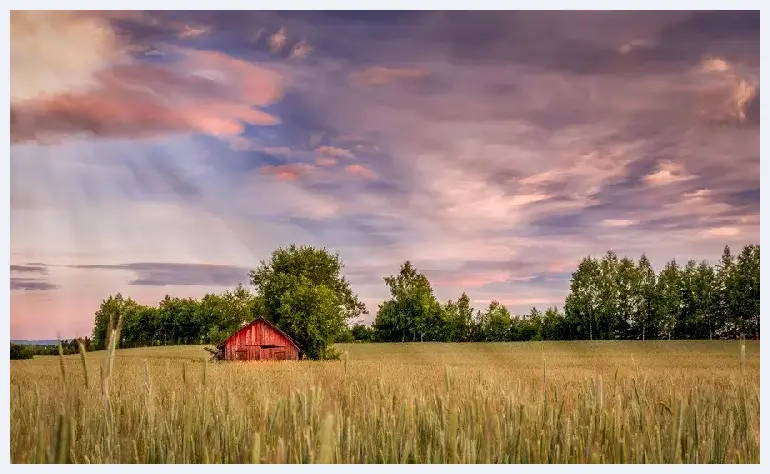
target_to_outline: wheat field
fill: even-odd
[[[436,343],[340,345],[344,360],[319,362],[212,363],[202,346],[187,346],[120,350],[11,362],[10,452],[13,463],[640,463],[759,463],[759,345],[757,341],[650,342],[564,342],[440,344]]]

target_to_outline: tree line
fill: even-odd
[[[242,285],[222,294],[207,294],[202,299],[166,297],[156,306],[141,305],[119,293],[104,300],[95,315],[92,344],[97,349],[105,348],[111,328],[119,326],[118,347],[132,347],[189,344],[218,344],[241,327],[259,316],[266,318],[292,337],[299,345],[303,357],[314,359],[336,358],[340,355],[330,346],[335,342],[351,339],[348,321],[365,312],[365,308],[351,289],[349,283],[341,273],[344,266],[338,255],[331,254],[325,249],[291,246],[275,250],[269,262],[262,262],[250,275],[254,292]]]
[[[436,298],[427,277],[407,262],[401,268],[399,274],[384,278],[392,296],[380,305],[372,328],[355,325],[351,330],[357,339],[375,341],[505,341],[593,339],[605,340],[634,339],[703,339],[749,337],[759,338],[760,276],[759,245],[746,245],[737,257],[732,255],[729,246],[725,247],[720,262],[714,267],[705,261],[699,262],[691,260],[681,267],[674,258],[657,274],[644,254],[636,261],[610,251],[600,258],[585,257],[573,273],[563,312],[554,306],[543,311],[533,308],[527,315],[512,315],[507,308],[495,300],[483,311],[474,311],[466,294],[442,304]]]
[[[83,345],[84,349],[90,350],[91,346],[91,341],[89,337],[60,341],[60,344],[37,344],[31,345],[10,343],[10,359],[15,360],[30,359],[37,355],[44,355],[51,356],[60,354],[60,345],[61,347],[61,354],[66,355],[76,354],[79,350],[79,343]]]
[[[107,344],[110,330],[120,322],[120,339],[117,346],[124,348],[152,346],[218,343],[222,341],[244,323],[253,319],[257,313],[255,296],[246,288],[240,285],[233,290],[218,294],[206,294],[202,299],[172,297],[167,295],[155,306],[143,305],[121,294],[111,295],[103,301],[95,315],[91,344],[97,350],[104,349]]]
[[[493,300],[484,311],[474,309],[466,292],[455,300],[439,303],[427,277],[407,261],[402,265],[398,274],[383,278],[391,297],[379,305],[373,324],[350,323],[367,312],[342,274],[344,266],[339,256],[324,249],[293,246],[277,249],[269,260],[250,273],[252,289],[241,285],[222,294],[208,294],[199,299],[166,297],[155,306],[142,305],[120,294],[108,296],[95,315],[91,346],[96,349],[105,348],[109,328],[121,321],[119,347],[190,344],[217,344],[255,317],[262,315],[291,336],[301,346],[304,358],[334,358],[333,342],[383,342],[436,341],[451,342],[595,339],[695,339],[751,337],[759,336],[759,246],[747,245],[736,258],[726,246],[720,261],[715,267],[706,262],[689,261],[682,267],[673,259],[657,274],[644,254],[638,261],[609,252],[600,258],[585,257],[573,273],[563,310],[553,306],[542,311],[534,308],[526,315],[514,315],[503,305]]]

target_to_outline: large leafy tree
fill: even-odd
[[[298,342],[304,356],[313,359],[321,359],[335,356],[330,345],[347,327],[347,321],[366,312],[365,308],[354,293],[342,272],[344,265],[338,254],[330,254],[326,249],[292,245],[274,251],[269,262],[262,262],[258,268],[251,272],[252,282],[256,289],[259,312]]]
[[[555,340],[566,339],[568,338],[567,329],[564,323],[564,315],[560,313],[557,307],[551,305],[545,312],[542,319],[541,336],[541,340]]]
[[[211,343],[217,344],[223,341],[236,330],[255,318],[258,314],[257,306],[257,298],[245,287],[239,284],[234,290],[228,291],[223,294],[208,294],[200,301],[198,321],[201,326],[200,330],[202,338]]]
[[[573,327],[576,339],[587,338],[591,340],[598,336],[597,321],[597,316],[600,299],[601,268],[598,261],[591,257],[586,257],[581,261],[576,270],[572,275],[570,287],[570,292],[565,301],[565,311],[568,324]]]
[[[510,333],[513,322],[511,314],[508,309],[497,301],[493,299],[490,303],[486,311],[482,313],[479,323],[479,330],[484,341],[503,341],[510,340],[512,336]]]
[[[518,341],[541,340],[542,336],[542,327],[543,315],[538,309],[533,307],[528,315],[523,317],[517,316],[511,318],[511,323],[509,340]]]
[[[201,324],[199,307],[199,303],[195,300],[191,298],[181,298],[171,297],[167,295],[161,302],[159,308],[162,324],[164,336],[178,343],[187,344],[198,344],[202,342],[201,337]]]
[[[442,308],[435,296],[427,277],[415,268],[410,261],[406,261],[401,267],[399,273],[383,278],[391,293],[391,298],[380,305],[374,324],[379,340],[386,341],[420,341],[441,339],[434,329],[442,325]]]
[[[92,346],[97,350],[104,349],[109,338],[108,335],[110,330],[118,325],[119,321],[123,324],[126,322],[133,321],[139,306],[134,300],[125,298],[119,293],[113,296],[110,296],[101,303],[100,307],[95,314],[94,328],[92,335]]]
[[[473,309],[470,304],[470,299],[466,293],[462,293],[461,297],[456,301],[449,300],[443,307],[442,320],[443,323],[441,333],[437,335],[439,340],[446,341],[460,342],[467,341],[472,337],[473,313]]]
[[[471,302],[469,297],[464,291],[456,303],[457,313],[457,319],[455,322],[455,333],[457,337],[456,341],[467,341],[471,340],[474,322],[473,319],[474,309],[471,305]]]

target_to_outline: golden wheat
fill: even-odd
[[[343,362],[210,363],[201,346],[134,349],[90,353],[82,356],[46,357],[11,362],[11,458],[14,463],[57,462],[94,463],[528,463],[759,463],[759,343],[750,340],[742,350],[739,342],[561,342],[477,344],[343,344]]]

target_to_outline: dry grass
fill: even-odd
[[[195,346],[118,350],[111,373],[103,352],[87,354],[85,365],[79,356],[46,357],[11,362],[11,458],[13,462],[144,463],[340,462],[345,463],[573,463],[596,462],[671,463],[759,463],[759,343],[747,342],[743,364],[739,342],[660,342],[555,342],[547,343],[342,345],[347,360],[336,362],[206,363],[207,352]],[[90,383],[85,387],[84,366]]]

